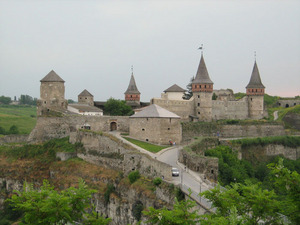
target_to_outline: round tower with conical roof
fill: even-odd
[[[248,102],[249,118],[254,119],[260,119],[264,117],[264,100],[265,86],[262,84],[259,72],[256,61],[255,61],[253,69],[249,83],[246,87],[246,91],[248,98]]]
[[[67,101],[65,98],[65,88],[64,83],[65,81],[52,70],[41,80],[40,81],[41,83],[40,88],[40,98],[37,103],[38,107],[38,115],[41,116],[45,114],[48,114],[51,110],[58,111],[66,110],[67,108]]]
[[[133,73],[132,71],[131,77],[128,88],[127,89],[124,94],[125,94],[125,99],[126,103],[134,108],[140,107],[140,92],[139,92],[137,87],[136,84]]]
[[[208,73],[204,59],[203,54],[201,54],[201,57],[196,76],[192,83],[192,90],[194,99],[195,109],[195,116],[197,116],[198,117],[200,121],[211,121],[212,119],[212,103],[213,87],[213,83],[210,78]]]

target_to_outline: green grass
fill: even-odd
[[[282,121],[282,120],[287,113],[293,113],[300,114],[300,105],[297,105],[297,106],[286,108],[281,107],[273,108],[268,108],[269,120],[274,120],[273,112],[278,111],[278,117],[277,121]]]
[[[0,105],[0,127],[4,128],[7,132],[12,125],[13,125],[17,126],[20,134],[29,134],[35,126],[36,122],[36,107],[34,106],[24,106],[4,105]]]
[[[146,150],[151,152],[156,153],[162,150],[163,149],[167,148],[169,146],[162,146],[156,145],[141,141],[126,137],[123,137],[123,138],[132,143]]]

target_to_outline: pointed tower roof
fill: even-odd
[[[262,84],[259,72],[256,61],[255,61],[251,77],[249,83],[246,87],[247,88],[264,88],[266,87]]]
[[[93,98],[93,95],[85,89],[77,96],[92,96]]]
[[[184,92],[187,90],[185,90],[177,85],[178,84],[175,84],[173,85],[164,91],[165,92]]]
[[[127,89],[125,93],[123,94],[140,94],[140,93],[137,88],[133,74],[134,73],[132,73],[128,88]]]
[[[201,57],[197,72],[196,76],[192,83],[196,83],[199,84],[197,83],[209,84],[213,84],[213,83],[210,78],[208,73],[204,59],[203,54],[201,54]]]
[[[151,105],[146,107],[141,111],[129,117],[132,118],[180,118],[179,116],[174,113],[167,110],[155,104],[153,104]]]
[[[39,81],[44,82],[66,82],[58,75],[57,75],[55,71],[51,70],[42,80]]]

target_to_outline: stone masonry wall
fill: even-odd
[[[193,137],[200,136],[217,136],[218,133],[220,138],[227,138],[248,137],[253,137],[276,136],[280,136],[285,135],[285,131],[283,125],[277,124],[273,124],[241,125],[222,125],[215,123],[182,123],[182,132],[183,136],[182,140],[185,142],[190,142]]]
[[[117,130],[124,132],[129,132],[129,117],[123,116],[93,116],[71,115],[67,115],[60,117],[38,117],[37,122],[35,127],[31,133],[28,140],[31,142],[39,142],[56,138],[60,138],[69,136],[71,131],[73,132],[83,127],[83,125],[88,123],[91,127],[91,131],[110,131],[111,123],[117,123]]]
[[[9,143],[15,143],[26,142],[29,136],[30,135],[5,135],[7,136],[0,137],[0,144]]]
[[[187,168],[204,175],[208,180],[216,182],[218,177],[218,158],[208,157],[202,156],[189,151],[181,150],[179,153],[178,162],[185,164]]]
[[[81,142],[85,148],[86,152],[77,154],[79,155],[77,156],[91,163],[98,165],[105,166],[109,168],[117,169],[122,170],[126,175],[132,171],[137,170],[145,176],[153,178],[154,177],[162,177],[167,180],[171,180],[171,166],[156,160],[147,155],[142,153],[113,136],[108,134],[98,134],[91,132],[86,132],[80,131],[76,133],[72,132],[70,136],[70,142],[72,143]]]
[[[182,120],[187,121],[189,120],[189,115],[193,115],[194,113],[194,102],[192,97],[190,100],[167,100],[158,98],[154,98],[152,99],[151,100],[151,104],[155,104],[160,106],[165,109],[172,112],[181,117]]]
[[[228,119],[246,119],[249,117],[248,106],[247,98],[244,98],[238,101],[224,101],[216,100],[212,101],[212,114],[213,120]]]

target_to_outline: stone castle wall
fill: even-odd
[[[151,104],[155,104],[160,106],[165,109],[172,112],[181,117],[182,120],[184,120],[188,121],[189,119],[189,115],[193,115],[194,113],[194,105],[193,98],[192,98],[189,100],[167,100],[158,98],[154,98],[152,99],[151,100]]]
[[[212,114],[213,120],[228,119],[240,119],[240,120],[249,118],[248,106],[247,97],[237,101],[227,101],[213,100],[212,103]]]
[[[16,143],[27,142],[27,140],[29,136],[30,135],[6,135],[2,137],[0,137],[0,144],[12,143]]]
[[[132,171],[139,170],[139,172],[145,176],[153,178],[156,177],[162,177],[167,180],[172,180],[171,171],[171,166],[165,163],[156,160],[145,154],[141,153],[137,150],[129,145],[125,144],[119,139],[111,135],[107,134],[98,134],[91,132],[77,131],[79,132],[72,132],[70,136],[70,142],[72,143],[81,142],[86,150],[86,151],[78,154],[78,158],[79,157],[91,163],[102,166],[123,171],[126,175]]]
[[[38,117],[37,122],[35,127],[31,133],[28,140],[31,142],[38,142],[48,140],[55,138],[60,138],[69,136],[71,131],[73,132],[81,128],[86,124],[89,124],[92,131],[111,131],[111,123],[116,123],[117,130],[123,132],[129,132],[129,117],[123,116],[93,116],[71,115],[68,115],[60,117]]]
[[[277,105],[283,107],[292,107],[298,105],[300,105],[300,99],[281,99],[283,100],[278,100]]]
[[[213,182],[216,182],[218,177],[218,158],[208,157],[196,154],[192,152],[181,150],[179,153],[178,160],[179,162],[184,164],[187,168],[199,173],[200,174],[204,175],[207,179]]]
[[[190,142],[193,137],[202,136],[216,136],[219,134],[219,138],[227,138],[250,137],[254,137],[275,136],[280,136],[285,135],[285,131],[283,125],[277,124],[264,124],[250,125],[252,124],[246,125],[222,125],[215,123],[200,123],[202,122],[196,123],[188,122],[182,124],[182,135],[183,133],[182,142]]]

